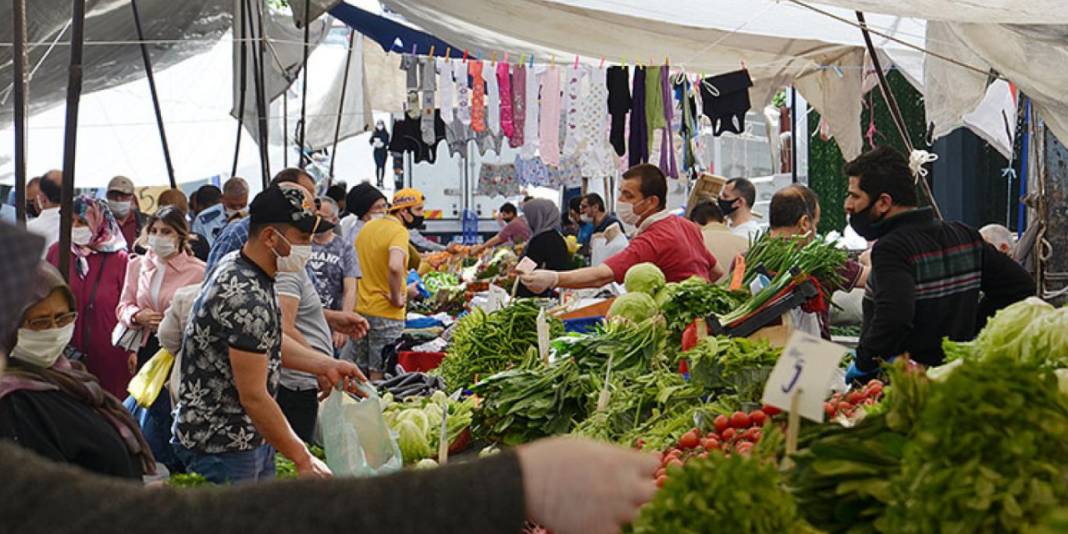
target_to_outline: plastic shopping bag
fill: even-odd
[[[165,349],[160,349],[138,372],[129,382],[127,390],[140,406],[147,408],[153,404],[160,393],[170,374],[174,361],[174,356]]]
[[[395,436],[385,423],[381,403],[372,387],[362,386],[369,396],[365,399],[359,400],[336,388],[323,404],[319,417],[327,465],[337,477],[361,477],[374,476],[399,471],[403,466],[403,459]]]

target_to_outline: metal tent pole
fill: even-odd
[[[149,85],[152,100],[166,167],[171,188],[177,188],[175,175],[166,134],[151,61],[147,46],[145,41],[137,0],[131,0],[131,7],[133,12],[134,20],[146,73],[146,77]]]
[[[238,3],[238,16],[240,20],[240,33],[236,37],[240,43],[240,55],[239,64],[240,68],[239,83],[238,120],[233,161],[230,176],[236,176],[239,157],[242,133],[244,123],[247,89],[247,57],[248,53],[246,7],[247,2],[242,1]],[[232,26],[235,30],[238,26],[235,22]]]
[[[14,151],[16,202],[16,213],[18,224],[24,226],[26,218],[26,192],[27,166],[26,162],[27,142],[27,89],[26,69],[27,59],[26,46],[27,36],[26,13],[26,0],[13,0],[14,48],[13,52],[14,84]]]
[[[307,160],[305,153],[306,129],[306,110],[308,86],[308,73],[307,69],[309,54],[310,27],[311,21],[309,16],[310,12],[310,0],[305,0],[304,5],[303,51],[302,80],[301,109],[301,116],[299,124],[300,168],[306,168]]]
[[[335,162],[340,133],[349,76],[354,47],[354,41],[355,31],[350,29],[349,38],[349,46],[344,70],[344,74],[339,102],[337,118],[336,122],[329,169],[329,174],[331,181],[334,175]]]
[[[69,282],[71,233],[73,214],[73,198],[75,178],[75,166],[79,104],[82,88],[82,64],[84,37],[85,9],[85,0],[72,0],[72,15],[69,74],[67,91],[61,204],[61,221],[59,241],[59,270]]]
[[[265,190],[269,184],[269,160],[267,142],[268,142],[265,105],[265,92],[263,72],[264,49],[263,14],[257,11],[257,16],[254,20],[251,0],[246,0],[246,12],[250,34],[254,42],[258,43],[256,53],[252,54],[254,87],[256,92],[256,107],[258,130],[258,142],[260,154],[261,178],[262,185]],[[259,21],[258,32],[255,20]]]

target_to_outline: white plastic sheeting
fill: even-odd
[[[1068,23],[1068,13],[1064,0],[869,0],[819,0],[820,3],[868,12],[920,18],[928,20],[951,21],[979,23],[1058,24]]]
[[[340,46],[320,47],[317,51],[315,63],[309,60],[307,75],[316,82],[309,86],[307,118],[307,145],[316,150],[332,146],[339,117],[339,106],[343,86],[345,87],[344,110],[340,111],[341,139],[369,130],[374,122],[370,100],[367,96],[368,88],[362,62],[364,42],[357,33],[353,43],[352,59],[348,75],[348,82],[344,84],[345,72],[344,66],[348,52],[347,42]]]

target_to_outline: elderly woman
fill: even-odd
[[[168,206],[160,209],[148,219],[142,239],[146,251],[144,255],[130,257],[124,287],[116,313],[121,323],[133,336],[136,350],[129,353],[129,363],[131,374],[159,351],[160,345],[157,330],[178,289],[193,284],[198,284],[203,280],[205,264],[191,255],[189,229],[185,214],[177,206]],[[136,409],[136,401],[128,400],[126,404],[140,421],[141,428],[157,459],[172,470],[179,466],[170,445],[172,423],[170,395],[165,390],[147,410]]]
[[[74,352],[69,345],[74,333],[77,314],[74,296],[56,269],[43,262],[38,268],[30,304],[23,312],[17,334],[3,345],[10,356],[7,370],[0,378],[0,439],[9,439],[43,456],[59,462],[71,463],[101,474],[138,479],[145,473],[154,472],[155,463],[137,425],[116,398],[103,390],[96,378],[81,365],[67,358]]]
[[[78,306],[72,345],[84,356],[87,369],[98,378],[104,390],[119,398],[125,398],[127,385],[132,376],[128,364],[128,354],[124,349],[115,347],[112,342],[112,334],[118,322],[116,310],[125,281],[128,259],[125,239],[106,201],[83,195],[74,199],[71,239],[70,286]],[[47,261],[56,267],[59,263],[59,249],[56,243],[48,250]]]
[[[558,209],[552,201],[545,199],[530,199],[522,205],[522,211],[531,231],[531,238],[524,251],[524,257],[531,259],[536,263],[538,269],[547,269],[555,271],[564,271],[569,270],[574,266],[566,243],[560,231],[560,221]],[[521,283],[516,294],[521,297],[551,296],[551,290],[541,294],[533,294]]]

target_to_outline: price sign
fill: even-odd
[[[798,415],[817,422],[822,422],[824,417],[823,403],[828,394],[830,385],[837,371],[839,362],[848,351],[846,348],[800,331],[794,331],[766,384],[762,401],[767,404],[786,411],[794,412]]]
[[[549,356],[550,330],[544,307],[539,312],[536,322],[536,326],[538,342],[539,354],[542,361],[548,364],[549,360]]]

